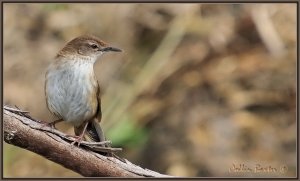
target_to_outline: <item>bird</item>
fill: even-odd
[[[58,52],[53,61],[48,67],[45,76],[45,83],[44,87],[47,107],[52,114],[58,119],[48,124],[54,127],[59,122],[64,121],[73,125],[76,139],[72,144],[78,143],[78,147],[83,139],[84,140],[99,142],[105,141],[106,139],[100,124],[102,116],[101,108],[100,87],[94,71],[94,65],[101,55],[110,52],[122,52],[120,48],[113,47],[99,38],[93,35],[81,35],[71,40]]]

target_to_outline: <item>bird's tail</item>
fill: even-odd
[[[93,120],[88,123],[85,134],[84,135],[84,140],[91,142],[98,142],[105,141],[105,137],[101,127],[100,128],[100,124],[97,119],[98,118],[94,118]],[[74,127],[75,135],[79,135],[82,134],[82,133],[84,126],[79,126],[81,127]]]
[[[100,125],[100,124],[96,118],[94,118],[93,121],[89,122],[87,128],[86,133],[87,137],[91,139],[93,141],[99,142],[104,141],[106,140],[102,129]]]

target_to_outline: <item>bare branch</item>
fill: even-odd
[[[147,169],[142,168],[129,162],[128,160],[124,159],[124,163],[115,157],[104,156],[91,150],[98,144],[90,144],[83,142],[81,148],[70,144],[73,138],[67,136],[63,133],[51,128],[47,126],[43,126],[40,122],[35,121],[26,113],[28,112],[5,106],[3,108],[3,118],[4,140],[8,143],[28,150],[36,153],[50,160],[59,164],[80,174],[83,176],[92,177],[170,177],[170,176],[161,174]]]

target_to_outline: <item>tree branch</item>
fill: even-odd
[[[83,176],[92,177],[101,177],[105,176],[114,177],[170,177],[170,176],[161,174],[147,169],[144,169],[129,162],[128,160],[118,159],[114,157],[104,156],[93,151],[95,144],[90,144],[84,141],[80,147],[69,144],[74,138],[67,137],[65,134],[42,124],[29,116],[26,111],[22,111],[18,109],[5,106],[3,108],[3,120],[4,138],[5,142],[28,150],[36,153],[50,160],[76,172]]]

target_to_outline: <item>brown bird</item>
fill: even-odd
[[[101,116],[101,109],[100,90],[98,82],[95,75],[93,66],[97,59],[104,53],[112,51],[115,52],[121,52],[121,50],[110,46],[105,42],[94,36],[88,35],[84,35],[76,38],[67,43],[64,48],[59,51],[53,62],[48,68],[45,78],[45,93],[47,106],[51,113],[59,119],[49,124],[54,125],[59,122],[64,121],[71,123],[74,127],[75,134],[78,138],[72,144],[76,142],[79,144],[83,138],[86,140],[100,142],[105,140],[103,132],[100,126]]]

